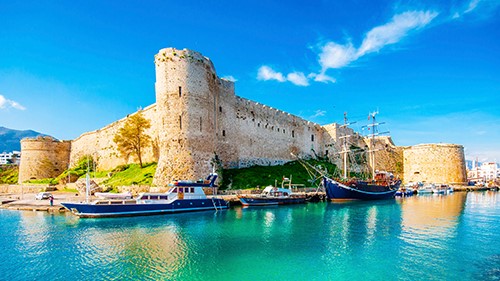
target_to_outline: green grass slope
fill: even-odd
[[[308,187],[314,186],[310,181],[311,178],[303,166],[297,161],[292,161],[283,165],[275,166],[253,166],[248,168],[236,169],[225,169],[222,173],[222,178],[221,189],[245,189],[254,188],[258,186],[262,188],[269,185],[274,185],[276,180],[278,185],[280,185],[283,177],[292,177],[292,184],[303,184]],[[321,165],[324,169],[326,167],[330,174],[336,170],[336,166],[330,162],[315,160],[308,160],[307,162],[315,166]]]
[[[103,182],[106,186],[115,187],[119,186],[142,185],[151,185],[156,170],[157,164],[155,163],[149,163],[144,165],[142,169],[138,164],[133,164],[120,166],[111,171],[112,176],[108,179]],[[108,173],[99,172],[99,175],[103,175]]]
[[[16,184],[18,183],[18,179],[19,171],[18,166],[12,165],[2,165],[4,166],[0,166],[0,184]]]

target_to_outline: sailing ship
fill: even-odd
[[[343,160],[343,179],[336,179],[330,177],[324,172],[317,169],[304,161],[299,161],[305,167],[313,170],[321,175],[322,181],[325,191],[328,200],[333,201],[362,200],[380,200],[393,198],[400,187],[401,181],[395,178],[393,174],[389,172],[375,170],[375,136],[379,135],[377,127],[380,123],[376,123],[376,116],[379,112],[374,112],[369,115],[373,122],[368,127],[372,132],[370,135],[369,158],[372,170],[372,180],[348,179],[348,156],[351,151],[348,147],[347,135],[345,133],[347,126],[349,125],[346,112],[344,115],[344,123],[341,127],[344,132],[344,136],[340,137],[342,140],[342,150],[341,152]]]
[[[131,216],[149,215],[210,210],[228,209],[229,205],[225,200],[213,197],[208,198],[202,188],[216,188],[215,181],[217,178],[217,173],[211,173],[205,180],[195,181],[175,181],[169,191],[165,193],[154,193],[150,192],[142,193],[135,199],[100,199],[90,202],[87,201],[79,203],[67,202],[61,204],[75,215],[81,217],[108,217]],[[89,194],[87,191],[87,199]]]
[[[324,176],[323,183],[325,190],[328,199],[333,201],[350,200],[377,200],[394,198],[395,193],[398,191],[401,181],[394,178],[393,174],[385,171],[379,171],[375,170],[375,137],[380,134],[378,131],[377,126],[381,124],[376,122],[376,116],[379,112],[372,112],[368,117],[372,119],[372,124],[368,125],[368,129],[371,129],[369,151],[369,158],[372,170],[372,180],[370,181],[355,179],[347,180],[347,171],[348,169],[347,158],[349,151],[348,147],[347,136],[344,136],[341,154],[343,155],[344,169],[344,180],[337,180]],[[344,125],[341,126],[345,129],[349,125],[346,114],[344,114]]]

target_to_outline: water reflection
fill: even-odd
[[[402,224],[404,235],[402,237],[410,242],[414,241],[421,242],[431,238],[442,238],[446,236],[453,235],[455,229],[458,222],[458,219],[464,209],[466,197],[466,193],[461,192],[443,196],[435,196],[431,195],[417,196],[406,198],[400,201],[402,212]]]
[[[256,280],[264,278],[274,280],[338,280],[343,279],[364,280],[428,280],[498,279],[499,243],[500,195],[487,193],[458,193],[441,197],[418,197],[376,202],[360,202],[345,204],[322,203],[291,206],[252,208],[235,208],[227,211],[191,213],[162,216],[104,219],[78,219],[72,216],[54,216],[41,213],[1,211],[0,242],[14,247],[5,247],[0,253],[2,278],[6,280],[26,280],[57,279],[104,280],[224,280],[231,279]]]

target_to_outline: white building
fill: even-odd
[[[481,164],[481,166],[476,166],[472,168],[472,169],[468,171],[468,179],[474,181],[478,181],[485,182],[499,178],[500,178],[500,168],[499,168],[497,163],[491,162],[486,162]]]
[[[14,151],[12,152],[6,152],[0,153],[0,165],[11,164],[13,164],[18,165],[20,161],[21,155],[22,154],[18,151]]]

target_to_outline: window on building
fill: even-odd
[[[179,91],[179,97],[183,96],[182,95],[182,88],[180,85],[178,89]]]
[[[314,141],[314,135],[311,135],[311,141]]]
[[[222,112],[222,108],[223,107],[219,106],[219,112]]]
[[[182,128],[182,117],[180,114],[179,119],[179,124],[181,130]]]
[[[292,137],[294,137],[294,131],[292,129]]]
[[[225,134],[225,130],[222,130],[222,136],[223,136],[227,135]]]
[[[200,124],[200,133],[202,130],[202,118],[201,117],[199,118]]]

